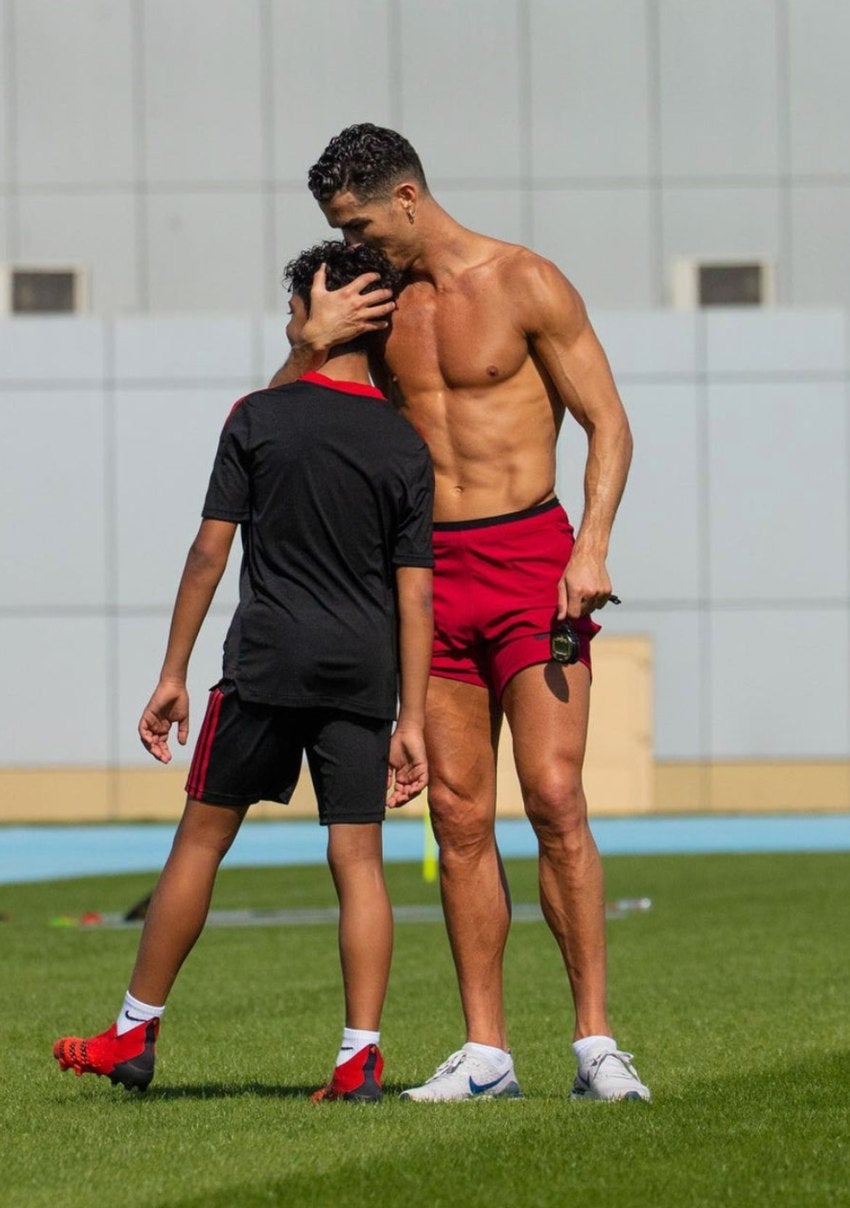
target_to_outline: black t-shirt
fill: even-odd
[[[239,603],[225,641],[223,671],[246,701],[282,706],[330,706],[378,718],[395,718],[397,699],[397,637],[394,567],[401,566],[432,567],[433,472],[426,446],[411,425],[371,387],[310,374],[292,384],[251,394],[234,406],[222,433],[202,516],[242,524],[243,547]]]

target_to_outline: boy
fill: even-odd
[[[162,763],[170,761],[169,732],[175,722],[179,743],[187,741],[189,706],[185,680],[191,651],[225,566],[237,525],[242,525],[243,548],[239,603],[225,642],[222,681],[213,688],[189,773],[185,810],[149,908],[129,989],[116,1024],[96,1038],[60,1038],[52,1050],[62,1069],[106,1075],[113,1082],[144,1090],[153,1078],[155,1043],[168,992],[204,925],[217,870],[251,803],[261,799],[289,802],[306,751],[322,823],[329,828],[328,859],[340,905],[339,933],[346,1020],[332,1080],[312,1098],[379,1101],[381,1094],[380,1020],[392,949],[392,916],[382,871],[381,825],[385,806],[400,806],[420,792],[428,779],[422,728],[432,640],[431,597],[433,474],[425,443],[368,382],[368,348],[383,337],[369,334],[332,350],[321,374],[308,373],[288,386],[253,393],[235,405],[223,430],[199,528],[182,576],[160,679],[138,725],[143,745]],[[307,317],[313,275],[324,263],[330,290],[366,272],[378,274],[372,286],[398,291],[400,277],[375,250],[329,242],[304,253],[286,268],[294,322]]]

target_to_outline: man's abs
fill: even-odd
[[[563,408],[552,403],[543,381],[530,357],[512,379],[472,386],[449,385],[437,370],[423,375],[421,357],[397,361],[391,389],[399,407],[428,445],[435,472],[435,520],[456,521],[518,512],[552,497],[555,485],[555,449]]]
[[[420,284],[403,290],[384,355],[389,389],[429,447],[436,477],[435,520],[452,522],[521,511],[553,496],[555,477],[555,446],[563,411],[512,314],[510,304],[493,279],[487,289],[436,292]]]
[[[446,390],[412,395],[403,410],[428,445],[435,471],[435,521],[462,521],[523,511],[553,497],[555,484],[555,444],[557,433],[550,405],[516,391],[510,383],[479,391]]]

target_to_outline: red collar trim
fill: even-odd
[[[301,376],[298,380],[308,382],[342,392],[370,397],[385,401],[382,392],[375,387],[362,383],[332,379],[318,372],[308,371]]]

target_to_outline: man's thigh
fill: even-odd
[[[426,739],[429,763],[429,795],[432,812],[437,822],[445,812],[457,817],[458,810],[466,817],[492,820],[495,808],[496,754],[501,723],[501,712],[492,693],[483,687],[456,680],[433,676],[429,682],[426,710]]]
[[[514,676],[505,689],[502,703],[512,734],[514,754],[518,777],[525,796],[559,784],[571,789],[579,784],[586,746],[590,693],[590,676],[588,668],[581,663],[567,666],[551,662],[526,668]]]

